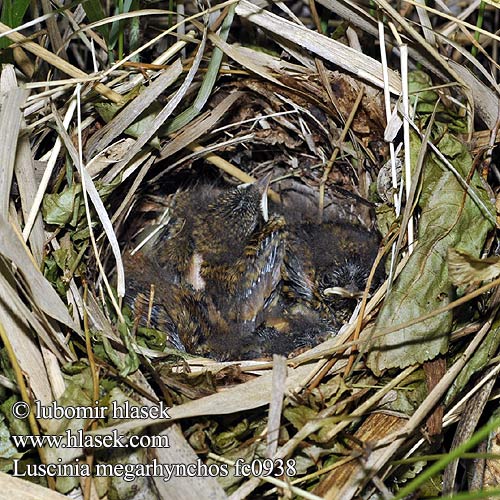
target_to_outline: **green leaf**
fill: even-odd
[[[10,432],[15,435],[27,435],[31,434],[30,428],[27,419],[21,419],[13,417],[12,409],[13,405],[19,401],[20,401],[20,397],[14,395],[3,401],[1,405],[0,404],[0,409],[4,416],[7,421]]]
[[[12,28],[18,27],[22,22],[24,16],[30,4],[30,0],[4,0],[2,6],[2,10],[0,18],[1,22]],[[7,37],[3,37],[0,41],[0,49],[4,49],[12,43]]]
[[[87,16],[90,22],[95,22],[100,21],[107,17],[104,11],[100,0],[87,0],[81,4],[84,9]],[[97,28],[97,30],[101,33],[109,46],[109,25],[104,25]]]
[[[418,244],[386,299],[377,320],[374,335],[375,339],[368,356],[368,365],[377,374],[391,367],[404,367],[431,359],[447,350],[453,312],[449,311],[415,324],[384,335],[384,329],[392,329],[448,304],[455,296],[448,277],[447,254],[448,247],[455,247],[477,257],[482,249],[486,236],[492,225],[476,202],[468,195],[464,195],[464,189],[456,177],[434,153],[428,153],[423,172],[421,197],[418,204],[421,210],[418,233]],[[437,123],[433,137],[441,138],[436,145],[463,179],[467,179],[473,167],[472,159],[464,144],[447,131],[447,126]],[[485,207],[493,212],[493,208],[479,177],[475,172],[469,184]],[[412,139],[412,159],[418,158],[420,140],[414,135]]]
[[[126,323],[118,323],[118,329],[124,346],[127,350],[127,354],[123,355],[117,351],[114,350],[108,338],[103,335],[101,336],[102,348],[97,343],[95,346],[96,353],[100,356],[105,355],[117,368],[120,372],[120,375],[124,377],[136,371],[140,364],[138,356],[134,348],[136,344],[132,338]]]
[[[307,423],[312,420],[316,417],[317,413],[316,411],[306,406],[297,406],[295,407],[289,407],[284,409],[283,414],[286,419],[298,430],[299,430]]]
[[[155,329],[143,327],[138,327],[138,344],[142,346],[147,347],[154,350],[163,351],[167,344],[167,334],[161,331]]]
[[[73,267],[76,262],[78,258],[78,254],[73,247],[68,248],[60,248],[51,253],[52,254],[56,263],[63,272],[66,272]]]
[[[231,449],[237,447],[244,436],[248,433],[249,429],[248,420],[244,419],[240,421],[233,427],[230,430],[221,432],[213,438],[213,442],[219,453],[224,453]]]
[[[108,338],[103,335],[101,336],[102,346],[105,354],[108,358],[120,371],[124,371],[124,365],[121,359],[119,354],[113,348]],[[98,345],[95,346],[96,353],[100,356],[102,356]]]
[[[193,104],[186,109],[175,118],[168,126],[165,132],[167,134],[174,133],[192,121],[201,112],[212,93],[219,71],[223,56],[222,50],[217,47],[214,47],[208,68]],[[230,7],[221,27],[219,35],[221,40],[226,41],[233,21],[236,4],[230,5]]]
[[[414,71],[409,76],[409,85],[410,101],[412,108],[415,108],[417,114],[423,119],[431,115],[434,111],[438,97],[438,93],[434,90],[430,90],[433,85],[431,80],[427,74],[422,71]],[[467,121],[462,110],[457,109],[441,100],[437,103],[436,112],[437,121],[447,125],[451,131],[462,133],[467,133]]]
[[[110,195],[118,186],[122,185],[123,180],[122,179],[122,175],[120,174],[111,182],[107,182],[105,183],[101,181],[95,181],[95,185],[100,197],[103,202],[107,200]]]
[[[150,106],[141,113],[135,122],[124,130],[124,133],[134,138],[138,138],[143,133],[151,128],[152,123],[159,112],[161,111],[162,107],[158,102],[153,102]],[[99,114],[107,124],[126,104],[106,103],[96,103],[96,108]],[[158,150],[160,146],[160,140],[156,137],[149,143]],[[138,93],[133,91],[127,97],[127,102],[135,96]]]
[[[460,372],[457,377],[453,382],[445,398],[445,404],[448,405],[465,386],[473,375],[484,367],[496,353],[500,345],[500,319],[497,318],[493,324],[490,331],[486,337],[481,343],[471,358]]]
[[[395,212],[394,207],[384,203],[385,204],[380,204],[375,208],[376,214],[376,220],[378,229],[380,233],[384,236],[388,234],[391,229],[397,222],[397,218]]]
[[[67,284],[64,283],[61,276],[60,269],[59,265],[56,263],[55,259],[50,256],[45,258],[44,263],[44,275],[52,284],[56,289],[56,290],[61,297],[65,297],[67,289]]]
[[[45,223],[57,225],[61,227],[69,223],[73,226],[76,226],[78,218],[78,211],[80,204],[81,185],[77,184],[74,184],[65,188],[61,193],[47,194],[44,197],[42,205],[42,212]]]
[[[120,375],[124,377],[135,372],[139,368],[140,364],[139,358],[134,348],[135,343],[131,336],[130,331],[125,323],[120,323],[118,326],[119,333],[120,332],[124,347],[128,350],[124,360],[124,367],[120,370]]]
[[[20,458],[22,454],[18,452],[16,448],[14,447],[10,438],[11,434],[5,421],[5,417],[2,415],[0,415],[0,468],[3,472],[7,472],[12,470],[12,459],[16,458]]]
[[[65,388],[64,393],[57,399],[57,405],[64,408],[75,407],[85,407],[92,406],[94,403],[91,398],[93,391],[93,379],[91,373],[91,368],[87,366],[84,370],[78,372],[71,375],[64,375]],[[76,418],[67,418],[63,416],[62,418],[44,419],[39,419],[40,424],[47,434],[64,436],[67,431],[74,436],[80,431],[87,428],[90,423],[91,419]],[[47,461],[51,463],[58,463],[60,458],[64,464],[71,455],[73,450],[65,446],[59,447],[46,447],[46,451]],[[66,494],[78,486],[79,482],[78,477],[68,476],[58,476],[56,479],[56,487],[59,492]]]

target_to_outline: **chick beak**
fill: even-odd
[[[272,171],[263,177],[259,179],[254,183],[261,195],[261,211],[264,221],[267,222],[269,218],[268,211],[268,190],[270,182],[272,175]]]
[[[363,291],[356,290],[352,290],[347,288],[339,287],[330,287],[323,290],[323,294],[326,296],[338,295],[339,297],[353,299],[360,299],[363,295]]]

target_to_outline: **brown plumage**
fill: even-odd
[[[256,358],[276,353],[287,354],[316,344],[338,329],[349,318],[364,287],[378,248],[379,238],[375,233],[348,223],[332,221],[317,224],[311,210],[299,206],[274,208],[280,215],[267,213],[267,189],[270,181],[268,176],[258,181],[224,190],[203,186],[177,193],[170,209],[170,221],[155,241],[128,262],[127,267],[130,285],[128,299],[143,323],[147,317],[150,283],[156,288],[151,318],[156,327],[169,333],[173,345],[189,352],[221,360]],[[379,269],[374,284],[378,284],[382,274]]]
[[[267,190],[270,177],[266,177],[252,184],[245,184],[224,190],[201,186],[194,190],[187,190],[176,195],[171,211],[171,221],[154,250],[160,266],[172,271],[179,282],[188,283],[196,289],[204,289],[204,279],[217,273],[217,267],[226,268],[234,264],[243,254],[249,239],[258,228],[267,222]]]
[[[360,227],[340,222],[330,222],[319,224],[312,222],[305,222],[288,228],[292,236],[288,241],[285,278],[286,284],[286,294],[292,299],[304,301],[312,307],[321,311],[323,316],[340,324],[348,320],[365,288],[372,265],[378,252],[379,238],[377,234]],[[383,271],[380,265],[376,273],[372,288],[376,287],[380,283]]]
[[[148,277],[155,285],[158,300],[163,302],[157,309],[164,318],[163,323],[172,331],[171,323],[182,325],[176,329],[179,340],[188,351],[221,359],[234,359],[253,342],[252,335],[275,298],[281,278],[281,271],[285,249],[285,222],[281,216],[267,216],[267,194],[269,175],[261,180],[222,191],[209,188],[186,191],[177,195],[172,207],[171,222],[156,242],[145,249],[141,260],[152,263]],[[138,281],[135,270],[129,266],[136,288],[150,288],[142,276]],[[249,348],[248,357],[258,353],[258,349]],[[184,315],[178,309],[186,310]],[[137,294],[134,289],[130,295]]]
[[[123,256],[128,285],[125,299],[128,305],[132,307],[135,316],[140,324],[163,331],[168,334],[168,339],[171,346],[183,351],[194,352],[196,346],[204,343],[210,331],[208,309],[201,293],[185,286],[163,281],[164,272],[151,256],[139,252],[133,255],[127,253]]]

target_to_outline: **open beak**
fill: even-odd
[[[268,211],[268,190],[270,182],[272,175],[272,171],[263,177],[259,179],[255,182],[255,186],[257,187],[259,192],[261,195],[261,210],[263,218],[267,222],[269,218]]]

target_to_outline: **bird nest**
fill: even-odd
[[[498,485],[492,446],[500,422],[493,417],[498,346],[498,270],[496,224],[498,100],[487,69],[497,26],[479,26],[469,54],[470,36],[457,13],[452,26],[422,4],[403,13],[381,0],[368,7],[341,2],[256,4],[243,0],[215,5],[178,4],[179,23],[169,13],[151,8],[107,17],[98,1],[51,11],[14,31],[0,23],[0,32],[13,43],[1,72],[0,225],[1,280],[0,331],[3,347],[4,475],[0,478],[11,491],[54,499],[75,492],[86,498],[403,498],[408,494],[434,496]],[[458,460],[477,447],[476,461]],[[52,441],[20,440],[39,435]],[[468,470],[468,484],[456,471]],[[479,72],[464,69],[465,60]]]

